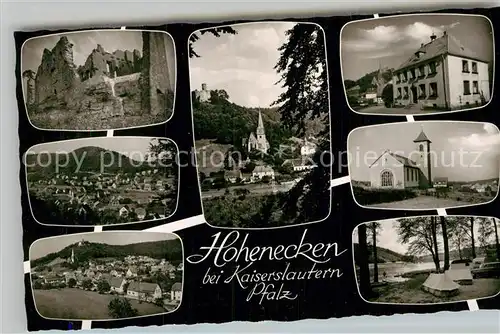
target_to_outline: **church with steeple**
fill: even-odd
[[[257,150],[267,155],[269,148],[270,150],[270,145],[266,137],[264,125],[261,112],[259,109],[258,120],[258,124],[255,135],[254,132],[250,133],[248,140],[247,146],[248,152],[253,150]]]
[[[423,127],[414,141],[415,147],[414,154],[413,152],[409,158],[395,153],[390,150],[386,150],[369,166],[370,174],[370,184],[372,188],[398,189],[419,188],[426,189],[432,187],[432,179],[431,142],[425,133]]]

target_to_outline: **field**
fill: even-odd
[[[465,301],[465,300],[491,297],[500,292],[500,279],[489,278],[475,279],[472,285],[461,285],[459,289],[460,291],[458,295],[451,297],[437,297],[429,293],[422,290],[422,285],[428,277],[428,273],[413,275],[412,278],[404,282],[393,283],[373,288],[373,290],[378,297],[370,298],[370,302],[387,303],[418,304],[427,303],[439,303],[455,301]]]
[[[76,320],[83,319],[87,320],[102,319],[109,319],[113,318],[108,314],[108,304],[115,296],[111,295],[99,294],[96,292],[86,291],[78,289],[67,288],[58,290],[34,290],[35,305],[39,313],[43,316],[47,318]],[[158,314],[168,312],[160,307],[150,303],[140,303],[136,300],[128,299],[133,307],[138,310],[139,316]]]

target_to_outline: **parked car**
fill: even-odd
[[[478,258],[474,258],[472,262],[472,266],[471,269],[476,269],[480,268],[480,267],[485,261],[485,257],[476,257]]]
[[[481,264],[479,268],[471,270],[471,273],[474,279],[479,278],[500,278],[500,262],[487,262],[489,263],[485,263]]]

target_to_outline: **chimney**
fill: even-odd
[[[424,45],[424,43],[421,43],[421,49]]]
[[[445,30],[443,33],[443,36],[446,36],[447,34],[447,32]]]
[[[434,34],[434,33],[430,36],[432,42],[433,41],[438,37]]]

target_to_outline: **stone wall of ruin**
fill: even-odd
[[[156,115],[160,113],[165,113],[171,106],[167,104],[169,94],[174,90],[170,85],[169,70],[166,52],[166,39],[169,36],[160,32],[142,32],[143,42],[143,65],[141,89],[142,89],[142,99],[141,99],[143,111]]]

